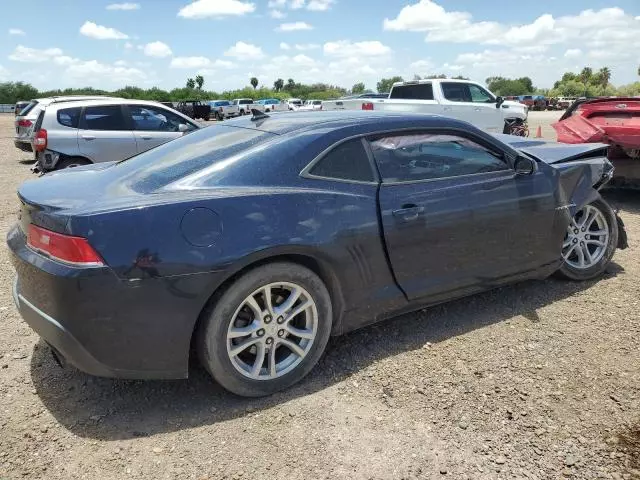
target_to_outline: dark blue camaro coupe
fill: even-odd
[[[555,272],[574,280],[591,279],[603,273],[617,248],[627,246],[623,224],[597,191],[613,174],[603,145],[571,146],[507,136],[491,136],[464,122],[435,116],[362,112],[317,112],[257,115],[206,128],[122,162],[81,167],[50,174],[19,187],[20,221],[7,235],[17,273],[13,296],[23,317],[52,348],[56,356],[94,375],[129,378],[186,378],[191,348],[193,344],[204,366],[220,384],[239,395],[263,396],[287,387],[306,376],[321,356],[330,337],[394,315],[524,279],[542,279]]]

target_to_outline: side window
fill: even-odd
[[[472,102],[477,103],[494,103],[495,99],[489,92],[482,88],[476,85],[470,84],[469,89]]]
[[[74,108],[69,108],[61,109],[57,111],[57,120],[59,124],[68,127],[74,128],[78,128],[81,109],[79,106]]]
[[[102,106],[89,106],[85,107],[83,118],[83,128],[89,130],[108,130],[112,131],[121,130],[130,130],[126,123],[120,105],[104,105]]]
[[[189,130],[193,130],[195,127],[181,117],[167,110],[154,107],[136,105],[132,105],[128,107],[133,130],[173,132],[179,132],[179,124],[185,124],[189,126]]]
[[[434,100],[433,87],[431,83],[420,83],[418,84],[412,84],[400,85],[392,88],[389,98],[394,99],[403,99],[426,100]]]
[[[384,182],[410,182],[506,170],[509,168],[500,155],[464,137],[452,135],[429,133],[415,133],[402,135],[390,135],[382,137],[378,137],[370,142],[372,150]]]
[[[363,181],[369,182],[374,181],[374,177],[368,157],[360,139],[353,139],[342,143],[326,154],[309,170],[309,175],[346,180]]]
[[[449,82],[442,82],[441,86],[444,98],[450,101],[457,102],[472,102],[471,94],[469,89],[469,85],[465,83]]]

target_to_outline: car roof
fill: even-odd
[[[156,101],[129,99],[106,97],[99,99],[92,99],[69,101],[65,101],[64,103],[60,103],[60,108],[70,108],[82,106],[97,105],[129,105],[133,104],[138,105],[146,105],[153,106],[164,105],[160,102]],[[58,107],[58,103],[49,105],[49,107]]]
[[[275,134],[282,135],[301,130],[329,129],[333,130],[356,125],[375,124],[380,125],[389,124],[389,128],[394,128],[397,124],[422,121],[416,128],[423,128],[427,126],[424,122],[433,126],[468,129],[471,125],[462,121],[431,114],[411,113],[398,113],[367,111],[338,111],[290,112],[279,112],[269,113],[264,116],[254,120],[249,117],[241,117],[227,121],[225,125],[255,129]]]

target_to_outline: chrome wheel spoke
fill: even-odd
[[[256,338],[250,338],[234,346],[229,350],[230,356],[235,357],[246,350],[250,347],[259,342],[260,339]]]
[[[256,345],[256,357],[254,363],[252,367],[251,374],[254,377],[259,377],[261,369],[264,362],[265,356],[265,344],[262,342],[258,342]]]
[[[244,327],[234,327],[230,328],[228,335],[229,338],[239,338],[243,337],[248,336],[254,333],[259,329],[259,325],[256,321]]]
[[[274,314],[271,293],[272,295],[271,289],[271,285],[268,285],[263,288],[262,292],[265,304],[265,307],[270,314],[272,315]]]
[[[245,304],[250,308],[254,315],[254,319],[260,319],[262,316],[262,311],[260,307],[252,294],[245,300]]]
[[[582,252],[586,262],[586,265],[590,265],[594,264],[592,256],[586,244],[583,244],[581,247]]]
[[[604,236],[608,235],[608,231],[606,230],[599,230],[595,231],[588,231],[587,234],[591,236]]]
[[[276,362],[276,350],[275,346],[269,350],[268,359],[268,368],[269,374],[271,377],[275,377],[277,373]]]
[[[562,246],[563,250],[564,249],[568,247],[572,244],[572,240],[571,238],[567,238],[564,242]]]
[[[563,255],[564,258],[567,259],[571,256],[572,252],[575,250],[576,244],[571,244],[570,247]]]
[[[285,329],[288,333],[294,336],[304,339],[310,339],[314,338],[315,334],[312,330],[308,329],[300,329],[290,326],[292,325],[287,325]]]
[[[276,309],[276,314],[280,315],[284,314],[293,307],[293,306],[300,297],[303,291],[299,288],[297,288],[290,292],[289,297],[280,305]]]
[[[292,352],[299,356],[299,357],[303,357],[305,353],[303,349],[297,344],[294,342],[287,339],[279,339],[279,344],[287,348]]]
[[[287,321],[289,321],[313,305],[311,301],[306,301],[295,307],[292,311],[288,313],[286,317]]]
[[[606,243],[600,240],[592,239],[588,239],[590,240],[585,240],[586,245],[587,244],[591,244],[595,245],[599,247],[603,247],[606,246]]]
[[[581,269],[591,268],[595,265],[602,259],[606,252],[608,243],[610,239],[609,228],[605,215],[596,207],[592,205],[587,205],[576,213],[572,220],[562,245],[562,255],[566,263],[574,268]]]

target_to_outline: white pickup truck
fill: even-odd
[[[250,98],[242,98],[240,99],[236,99],[232,100],[232,104],[238,107],[239,111],[239,115],[245,115],[251,114],[251,110],[257,110],[263,113],[265,109],[264,105],[259,104],[255,102]]]
[[[234,117],[239,115],[239,108],[237,105],[233,105],[231,101],[227,100],[214,100],[208,102],[211,107],[211,115],[218,120],[222,120]]]
[[[451,117],[466,121],[488,132],[501,133],[511,133],[526,123],[528,112],[526,106],[517,102],[507,101],[493,94],[480,84],[465,80],[443,79],[424,80],[394,83],[388,98],[377,98],[365,99],[361,98],[326,101],[322,102],[322,110],[376,110],[394,112],[408,112],[437,114]]]

